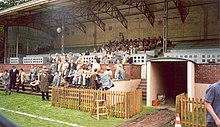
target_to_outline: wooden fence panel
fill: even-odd
[[[181,94],[176,97],[176,112],[180,113],[180,117],[182,124],[183,127],[205,127],[206,125],[206,109],[204,104],[204,100],[203,99],[193,98],[188,98],[187,95]]]
[[[94,109],[95,100],[105,100],[107,105],[108,111],[110,116],[122,118],[129,118],[138,113],[142,111],[142,93],[141,89],[138,89],[132,92],[111,91],[94,90],[88,89],[79,89],[69,88],[57,87],[53,87],[52,90],[52,106],[57,106],[65,108],[73,109],[90,112]]]

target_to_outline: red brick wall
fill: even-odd
[[[211,84],[218,81],[220,78],[220,64],[197,64],[195,67],[195,82],[198,83],[202,83]],[[126,74],[126,78],[129,79],[141,79],[141,65],[136,65],[124,64],[123,66],[125,70]],[[26,73],[29,73],[29,70],[31,65],[20,64],[16,65],[18,64],[14,65],[18,69],[23,68]],[[1,73],[6,69],[10,70],[12,66],[13,65],[8,64],[4,65],[5,64],[0,64],[0,73]],[[115,69],[114,64],[111,64],[109,65],[114,75]],[[101,65],[101,67],[104,71],[105,70],[107,65]],[[43,65],[34,65],[38,68],[41,66],[45,66]],[[45,65],[48,67],[49,69],[49,65]]]
[[[124,64],[123,67],[125,69],[126,75],[126,79],[141,79],[141,65],[136,65]],[[6,69],[10,70],[13,67],[11,66],[16,66],[17,69],[23,68],[25,73],[29,73],[30,67],[32,65],[26,64],[17,64],[13,65],[9,64],[0,64],[0,73],[1,73]],[[115,69],[115,65],[113,64],[109,64],[110,67],[113,72],[114,75]],[[38,69],[40,68],[38,67],[47,66],[48,69],[49,67],[49,65],[36,65],[34,66]],[[106,70],[106,66],[109,66],[107,65],[103,65],[105,64],[101,65],[102,70]]]
[[[198,64],[197,66],[196,64],[195,71],[195,82],[198,83],[204,83],[211,84],[218,81],[220,78],[220,64]]]
[[[13,67],[11,66],[16,66],[16,67],[19,71],[20,68],[24,68],[23,69],[25,73],[29,73],[31,65],[29,64],[12,64],[14,65],[10,64],[0,64],[0,73],[4,72],[5,69],[8,69],[8,71]],[[48,69],[49,67],[49,65],[34,65],[37,69],[38,71],[39,69],[39,67],[46,66],[47,66]]]
[[[127,64],[123,64],[123,67],[125,71],[126,75],[126,79],[141,79],[141,65],[135,65]],[[114,76],[115,70],[116,69],[114,64],[111,64],[107,65],[103,64],[104,65],[101,65],[102,70],[106,70],[106,67],[109,66],[111,69],[113,73]]]

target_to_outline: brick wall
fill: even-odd
[[[211,84],[218,81],[220,78],[220,64],[199,64],[195,66],[195,81],[196,83],[200,83]],[[123,66],[125,70],[126,74],[126,78],[129,79],[141,79],[141,65],[136,65],[124,64]],[[18,69],[23,68],[26,73],[29,73],[29,70],[31,65],[20,64],[16,65],[18,64],[14,65]],[[6,69],[10,70],[12,66],[13,65],[7,64],[0,64],[0,73],[1,73]],[[114,64],[111,64],[109,65],[114,75],[115,69]],[[104,70],[106,70],[106,66],[109,66],[107,65],[101,65],[101,68]],[[38,68],[41,66],[45,66],[43,65],[34,65]],[[49,69],[49,65],[44,65],[47,66]]]
[[[123,67],[125,71],[126,75],[126,79],[141,79],[141,65],[135,65],[127,64],[123,64]],[[111,69],[113,73],[114,76],[115,70],[116,69],[114,64],[109,64],[109,65],[104,64],[102,65],[101,66],[102,70],[106,70],[106,67],[109,66]]]
[[[16,66],[16,67],[19,71],[20,68],[24,68],[23,69],[25,73],[29,73],[31,65],[29,64],[12,64],[14,65],[10,64],[0,64],[0,73],[4,72],[5,69],[8,69],[8,71],[13,67],[11,66]],[[39,68],[43,66],[47,66],[48,69],[49,67],[50,66],[46,64],[44,65],[34,65],[39,71]]]
[[[136,65],[124,64],[123,67],[125,70],[126,75],[126,79],[141,79],[141,65]],[[16,66],[17,69],[23,68],[25,73],[29,73],[30,67],[32,65],[27,64],[29,65],[25,64],[17,64],[13,65],[7,64],[0,64],[0,73],[1,73],[6,69],[10,70],[13,67],[11,66]],[[102,70],[106,70],[106,67],[109,66],[110,66],[110,67],[113,72],[114,75],[115,70],[115,66],[114,64],[104,65],[105,64],[101,65]],[[36,65],[34,66],[38,69],[40,68],[38,67],[47,66],[48,69],[49,67],[49,65]]]
[[[220,78],[220,64],[198,64],[197,66],[196,64],[195,71],[195,81],[196,83],[200,83],[211,84],[218,81]]]

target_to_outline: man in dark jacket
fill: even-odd
[[[9,91],[11,91],[11,89],[15,89],[16,81],[17,76],[18,77],[19,72],[14,65],[13,67],[12,65],[12,69],[11,69],[9,74],[10,78],[10,84]]]
[[[48,90],[49,84],[49,77],[47,71],[47,69],[43,68],[42,71],[43,72],[39,77],[40,84],[39,82],[40,86],[40,89],[42,93],[42,100],[45,100],[45,94],[43,93],[46,93],[46,98],[49,102],[49,94]]]
[[[134,63],[133,62],[133,57],[129,55],[128,54],[127,62],[130,64]]]

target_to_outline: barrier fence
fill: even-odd
[[[142,90],[138,89],[132,92],[128,92],[110,91],[95,90],[89,89],[81,89],[69,88],[57,87],[53,87],[52,90],[52,106],[57,106],[65,108],[74,109],[83,111],[90,112],[94,109],[95,100],[105,100],[106,102],[109,116],[123,118],[129,118],[142,111]]]
[[[181,122],[182,126],[187,127],[195,127],[193,126],[200,127],[206,127],[206,110],[205,106],[204,101],[203,99],[193,98],[189,98],[186,96],[188,95],[183,93],[177,96],[176,97],[176,113],[177,111],[180,115]]]

